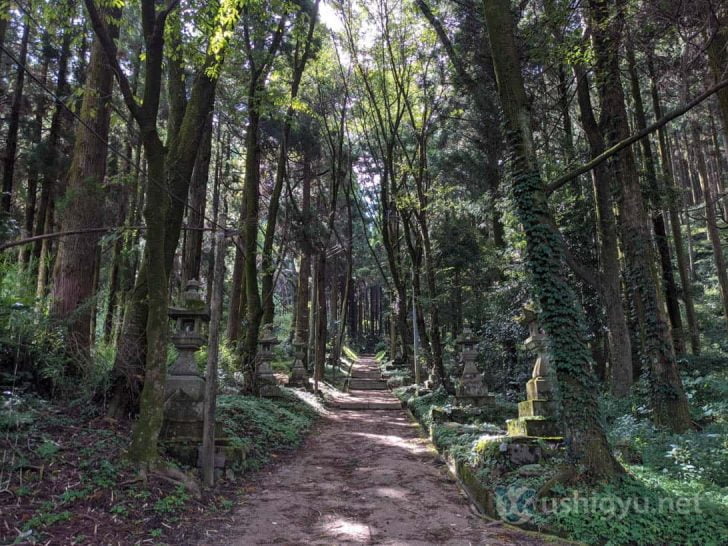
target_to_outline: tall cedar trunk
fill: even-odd
[[[719,2],[713,2],[703,1],[708,21],[709,41],[707,48],[708,59],[713,78],[716,83],[726,78],[726,70],[728,66],[728,26],[726,22],[727,9]],[[717,94],[719,109],[722,120],[724,135],[728,143],[728,88],[723,87]]]
[[[427,211],[428,203],[424,186],[427,173],[427,136],[423,128],[419,144],[420,150],[419,157],[418,174],[415,178],[419,207],[415,214],[421,235],[426,284],[428,293],[428,309],[430,317],[430,330],[429,335],[432,354],[432,363],[446,390],[454,395],[455,390],[444,368],[439,312],[438,291],[436,276],[436,268],[430,235]]]
[[[247,305],[247,325],[245,339],[242,348],[242,361],[243,371],[246,375],[247,385],[257,392],[257,386],[254,381],[255,363],[260,325],[262,316],[261,299],[258,286],[257,267],[257,241],[259,222],[260,147],[259,136],[259,128],[260,116],[256,108],[251,108],[249,112],[249,123],[246,135],[246,145],[245,176],[243,194],[245,213],[243,220],[244,257],[243,272]],[[255,90],[251,89],[249,96],[252,100],[251,105],[257,100]]]
[[[692,138],[698,171],[698,176],[703,191],[707,233],[712,247],[714,260],[723,307],[723,313],[728,325],[728,273],[722,248],[722,244],[716,216],[716,197],[710,182],[703,149],[700,138],[700,129],[697,123],[693,123],[692,130]]]
[[[219,223],[220,190],[222,181],[223,171],[222,163],[223,161],[223,150],[226,146],[222,136],[222,123],[218,123],[216,131],[216,149],[212,197],[212,219],[215,224]],[[213,288],[215,269],[215,262],[216,258],[215,253],[211,250],[208,256],[207,267],[207,277],[206,303],[210,306],[213,293]],[[227,154],[227,149],[224,153]]]
[[[308,239],[310,215],[311,183],[312,179],[311,160],[309,151],[304,149],[303,156],[301,219],[301,231],[299,245],[301,253],[297,286],[295,335],[301,340],[308,341],[310,291],[309,286],[309,279],[311,275],[311,245]],[[308,369],[307,358],[304,364]]]
[[[601,264],[601,294],[606,316],[609,357],[608,383],[611,391],[617,397],[628,396],[633,380],[632,349],[628,326],[622,302],[619,252],[616,225],[611,199],[611,185],[606,167],[603,163],[592,170],[592,175],[597,212]],[[589,143],[591,156],[595,157],[603,152],[605,146],[594,115],[590,97],[587,76],[582,66],[574,66],[577,85],[577,93],[582,124]]]
[[[670,253],[665,219],[663,213],[665,188],[663,184],[658,181],[654,156],[649,136],[640,140],[645,176],[647,183],[647,200],[650,204],[655,241],[662,273],[663,286],[668,315],[672,329],[672,334],[675,351],[679,354],[684,353],[685,349],[683,326]],[[648,127],[640,87],[633,46],[630,41],[627,45],[627,56],[635,118],[635,128],[640,131]]]
[[[675,196],[667,203],[678,271],[680,278],[683,299],[685,306],[688,329],[687,336],[690,341],[691,352],[696,355],[700,354],[700,334],[695,312],[689,265],[685,255],[685,250],[679,214],[679,207],[682,200],[673,171],[668,139],[666,130],[663,126],[658,132],[658,137],[661,167],[665,187]],[[662,109],[651,57],[648,55],[648,68],[650,73],[653,110],[657,119],[662,118]]]
[[[130,257],[133,251],[136,233],[126,232],[117,238],[114,245],[112,262],[109,283],[109,292],[107,302],[107,311],[104,328],[105,338],[108,343],[115,343],[118,323],[118,314],[123,312],[125,293],[131,289],[134,274],[131,270]],[[127,122],[127,134],[125,154],[128,159],[122,171],[126,179],[121,190],[121,202],[117,220],[117,226],[125,225],[129,227],[138,225],[138,208],[136,204],[138,195],[143,192],[140,188],[139,178],[141,146],[141,141],[134,133],[135,126],[133,118],[129,118]],[[141,49],[133,58],[132,91],[136,94],[139,81]]]
[[[351,206],[351,182],[350,180],[346,193],[347,227],[346,268],[343,291],[341,299],[341,308],[339,314],[339,323],[337,335],[332,350],[332,362],[335,367],[339,365],[348,321],[347,319],[350,302],[350,295],[353,281],[352,277],[353,271],[353,222]]]
[[[30,21],[27,15],[22,32],[20,51],[18,58],[19,63],[17,67],[15,83],[6,139],[6,145],[3,158],[2,196],[0,203],[3,212],[10,213],[16,155],[18,143],[18,133],[21,109],[23,104],[23,96],[26,64],[30,31]]]
[[[591,370],[591,354],[582,336],[584,320],[574,292],[566,279],[562,265],[564,249],[562,239],[552,230],[553,221],[547,203],[537,161],[537,156],[532,133],[531,116],[520,67],[509,0],[492,0],[483,3],[500,99],[505,118],[513,179],[512,194],[517,214],[526,235],[526,260],[533,282],[533,289],[542,309],[541,320],[550,340],[550,349],[563,401],[562,413],[570,463],[581,465],[589,477],[595,479],[609,478],[623,471],[612,455],[598,416],[596,379]]]
[[[102,227],[105,219],[104,205],[107,188],[104,183],[106,171],[107,147],[105,142],[108,138],[110,118],[110,101],[113,85],[113,74],[97,37],[93,44],[80,115],[82,122],[76,125],[74,149],[68,176],[67,188],[61,218],[61,231],[76,231]],[[94,308],[91,304],[94,295],[93,276],[88,274],[88,262],[90,257],[95,255],[101,233],[90,233],[64,238],[59,241],[52,295],[52,316],[68,322],[70,349],[82,359],[88,358],[91,345],[91,325]],[[121,9],[109,9],[109,21],[119,20]],[[109,33],[114,40],[118,36],[118,25],[108,24]]]
[[[315,277],[317,306],[315,327],[316,331],[315,336],[316,341],[315,345],[314,378],[318,381],[322,381],[324,377],[327,336],[326,284],[326,253],[325,251],[317,253],[316,279]]]
[[[380,201],[382,205],[382,239],[385,247],[393,285],[395,289],[394,308],[395,308],[397,332],[401,346],[404,361],[413,365],[410,356],[409,344],[412,338],[408,325],[407,300],[407,290],[400,263],[396,242],[397,213],[393,202],[390,202],[389,191],[389,180],[391,169],[386,167],[392,162],[385,159],[385,171],[380,183],[381,187],[381,194]],[[390,159],[393,153],[390,149],[387,154]]]
[[[37,200],[37,190],[40,173],[41,163],[38,154],[42,140],[43,124],[47,106],[47,95],[39,92],[36,104],[35,117],[32,124],[30,142],[34,149],[34,158],[29,162],[28,169],[26,198],[25,203],[24,236],[29,237],[33,235],[33,228],[35,219]],[[52,51],[51,47],[45,46],[43,50],[43,59],[40,77],[40,81],[43,86],[47,86],[48,72]],[[24,245],[20,252],[20,260],[22,264],[27,264],[30,259],[32,245]],[[46,32],[44,36],[44,41],[50,39]],[[0,24],[6,24],[6,21],[0,21]]]
[[[43,156],[39,159],[42,163],[43,174],[40,181],[41,188],[34,235],[41,235],[51,230],[53,224],[54,188],[57,184],[60,168],[59,162],[60,150],[60,141],[65,114],[65,106],[61,101],[57,101],[53,112],[44,150]],[[65,31],[58,59],[58,69],[54,92],[56,96],[64,96],[68,91],[68,61],[70,53],[71,33]],[[48,275],[48,260],[50,239],[35,242],[33,249],[33,255],[37,262],[38,272],[37,287],[37,296],[42,297],[45,292],[45,286]]]
[[[202,244],[207,191],[207,187],[212,147],[213,117],[211,113],[207,119],[193,171],[192,180],[190,186],[187,222],[188,231],[186,232],[183,271],[183,283],[191,279],[200,280],[202,257]]]
[[[678,369],[671,336],[660,297],[660,282],[655,267],[655,262],[647,216],[632,148],[626,148],[610,161],[611,172],[619,184],[618,209],[627,268],[627,276],[642,340],[642,354],[649,368],[653,417],[656,424],[669,427],[676,431],[683,431],[691,427],[689,410]],[[601,103],[602,117],[601,121],[606,143],[611,146],[630,135],[623,91],[621,84],[618,53],[623,22],[622,3],[609,0],[590,0],[590,11],[593,42],[595,53],[597,82]]]
[[[244,243],[241,238],[236,246],[231,283],[231,291],[228,315],[227,330],[227,339],[231,344],[236,345],[239,339],[242,314],[241,311],[243,307],[242,303],[245,299],[245,288],[243,272],[244,260]],[[241,218],[245,217],[243,209]]]

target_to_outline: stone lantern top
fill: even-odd
[[[307,344],[305,340],[304,340],[297,334],[292,343],[294,350],[294,356],[298,358],[303,358],[305,350]]]
[[[202,284],[197,279],[190,279],[185,286],[185,290],[182,296],[182,301],[184,302],[184,306],[188,309],[197,310],[205,306],[205,301],[202,297]]]
[[[274,346],[280,343],[275,334],[273,324],[265,324],[261,329],[259,337],[259,343],[263,351],[271,351]]]
[[[473,333],[470,327],[466,325],[463,328],[463,330],[456,340],[456,344],[461,345],[463,351],[472,351],[477,343],[478,341],[477,337]]]

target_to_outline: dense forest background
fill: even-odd
[[[639,459],[676,480],[696,484],[725,509],[728,328],[728,273],[725,254],[728,199],[728,8],[718,0],[522,0],[372,0],[71,1],[15,0],[0,2],[0,129],[2,196],[0,215],[0,384],[7,418],[0,414],[0,427],[17,446],[18,414],[36,411],[41,400],[130,424],[128,454],[135,468],[152,469],[159,462],[166,365],[174,360],[167,307],[179,305],[191,280],[199,281],[211,314],[221,389],[256,395],[258,341],[265,326],[273,323],[279,340],[273,370],[288,374],[295,339],[305,344],[304,365],[315,381],[334,381],[344,352],[380,353],[407,366],[402,382],[419,379],[452,395],[460,369],[454,343],[467,327],[478,336],[478,364],[490,389],[514,403],[531,373],[532,355],[521,346],[529,331],[521,318],[527,304],[537,311],[559,383],[568,461],[588,483],[615,477]],[[203,373],[210,349],[205,347],[198,360]]]

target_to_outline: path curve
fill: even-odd
[[[235,512],[232,525],[201,544],[246,546],[261,544],[329,545],[336,544],[425,545],[513,544],[526,545],[543,544],[538,538],[475,515],[453,479],[438,460],[434,449],[403,409],[357,411],[337,409],[323,419],[294,457],[268,472],[261,472],[255,478],[249,493]],[[371,359],[361,359],[357,367],[370,371],[375,364]],[[387,396],[375,391],[377,397]]]

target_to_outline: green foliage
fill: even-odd
[[[225,395],[218,398],[218,417],[223,425],[225,433],[230,439],[231,445],[249,450],[241,470],[256,469],[269,459],[272,452],[296,447],[301,441],[317,415],[314,409],[292,394],[288,393],[281,399],[269,399],[237,395]]]
[[[72,516],[71,512],[67,511],[61,512],[42,512],[34,516],[23,525],[23,531],[39,530],[59,522],[70,520]]]
[[[568,535],[588,544],[603,544],[608,545],[637,544],[641,545],[668,544],[720,545],[728,534],[728,509],[699,494],[685,496],[684,492],[672,490],[665,482],[628,479],[621,483],[603,485],[591,490],[568,490],[556,510],[546,519]]]
[[[173,493],[162,498],[156,501],[154,505],[154,510],[160,514],[171,514],[181,509],[186,504],[190,497],[184,486],[178,486]]]

